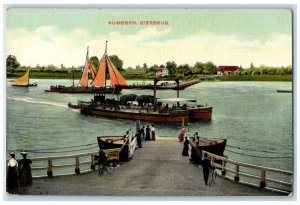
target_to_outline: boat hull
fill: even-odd
[[[192,147],[191,152],[191,162],[197,163],[201,162],[202,158],[202,156],[200,156],[197,150],[197,149],[202,151],[203,150],[214,154],[220,156],[224,156],[224,151],[226,146],[227,140],[228,139],[203,139],[198,143],[197,144],[193,138],[191,138],[191,142]]]
[[[154,122],[173,123],[182,123],[183,121],[188,124],[189,120],[188,112],[184,112],[168,113],[154,113],[130,112],[126,112],[118,110],[99,109],[95,108],[87,107],[89,108],[82,108],[81,110],[81,114],[88,115],[92,115],[105,117],[123,119],[133,120],[148,121]]]
[[[130,142],[127,140],[122,136],[103,136],[101,137],[97,137],[98,144],[99,148],[107,152],[109,152],[109,150],[115,149],[120,150],[115,154],[119,156],[115,158],[118,160],[121,161],[126,161],[130,160],[133,156],[134,155],[134,151],[136,148],[136,140],[134,137]]]
[[[190,120],[192,121],[205,120],[210,121],[212,118],[212,107],[210,106],[202,106],[200,107],[189,109],[188,108],[189,112]]]
[[[18,84],[11,84],[11,86],[20,87],[34,87],[38,85],[37,83],[33,83],[33,84],[24,85]]]
[[[78,94],[85,93],[100,93],[113,94],[117,94],[121,93],[122,90],[123,89],[118,87],[114,88],[104,88],[86,87],[74,87],[56,86],[50,86],[50,89],[44,91],[49,92],[68,93],[74,93]]]

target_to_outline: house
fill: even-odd
[[[169,75],[168,70],[167,68],[156,68],[155,70],[157,78],[158,77],[164,77]]]
[[[217,69],[217,74],[219,75],[228,74],[239,71],[240,69],[240,67],[236,66],[218,66]]]

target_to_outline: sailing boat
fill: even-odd
[[[21,77],[17,79],[9,81],[13,84],[10,85],[14,86],[25,87],[33,86],[37,86],[37,83],[35,82],[32,84],[29,83],[30,75],[30,73],[29,68],[26,73]]]
[[[111,87],[126,86],[127,86],[126,80],[124,78],[112,62],[109,57],[107,53],[107,42],[109,41],[106,41],[106,45],[105,52],[99,63],[99,65],[98,72],[93,81],[92,84],[93,85],[97,87],[98,86],[103,87],[107,87],[106,83],[107,77],[107,69],[110,77]]]
[[[112,73],[116,73],[111,79],[113,78],[114,80],[113,82],[118,82],[116,83],[111,83],[111,86],[109,87],[106,86],[106,82],[102,82],[103,80],[106,81],[106,76],[101,76],[100,76],[95,68],[89,59],[88,52],[89,54],[89,51],[87,47],[87,52],[84,70],[83,70],[81,78],[79,82],[80,86],[74,86],[74,82],[72,87],[68,87],[60,85],[56,86],[50,86],[50,90],[44,90],[47,92],[71,93],[107,93],[118,94],[122,91],[121,87],[118,87],[119,82],[121,82],[126,81],[125,80],[117,70],[107,55],[107,52],[105,57],[100,60],[98,71],[100,68],[101,72],[105,66],[109,63],[110,66],[109,69],[115,69]],[[89,86],[89,71],[92,75],[92,81],[91,86]],[[119,80],[115,80],[114,76],[118,76],[117,78],[123,79],[123,81]],[[101,79],[100,81],[97,79]],[[106,50],[107,51],[107,47]],[[106,75],[106,71],[105,74]]]

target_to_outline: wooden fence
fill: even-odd
[[[85,170],[87,171],[91,171],[95,170],[95,163],[96,165],[95,155],[99,153],[97,152],[90,152],[86,153],[82,153],[73,155],[55,156],[52,156],[36,158],[31,159],[33,163],[32,169],[34,178],[38,177],[42,177],[40,176],[34,175],[34,171],[45,170],[45,175],[41,175],[51,177],[53,176],[53,170],[56,169],[71,167],[74,167],[74,173],[76,174],[80,174],[81,170],[80,169],[82,165],[86,165],[89,164],[90,166],[90,170]],[[104,150],[107,154],[108,160],[118,159],[119,158],[120,148],[116,148],[114,149],[110,149]],[[55,162],[59,161],[60,160],[66,160],[73,159],[75,163],[63,164],[56,164]],[[48,165],[46,166],[34,166],[34,164],[43,163],[43,162]],[[82,158],[86,158],[90,156],[90,160],[81,161]]]
[[[260,189],[267,187],[268,183],[272,183],[283,186],[287,187],[288,191],[292,191],[293,182],[292,184],[293,177],[293,173],[289,171],[272,168],[245,163],[235,161],[204,151],[202,152],[207,154],[211,161],[212,166],[220,169],[223,176],[225,176],[228,171],[234,175],[234,181],[239,182],[241,178],[250,178],[258,181]],[[277,178],[273,178],[269,177],[269,176],[277,174]],[[215,163],[216,160],[217,160],[222,163]],[[243,171],[240,170],[243,168],[248,168]],[[252,174],[257,173],[259,174]],[[231,169],[230,166],[228,166],[231,165]]]

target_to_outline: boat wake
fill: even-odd
[[[29,103],[38,104],[42,104],[52,106],[64,108],[68,108],[67,104],[53,102],[41,101],[35,101],[34,99],[30,98],[19,98],[11,97],[7,97],[7,98],[12,100],[21,101]]]

